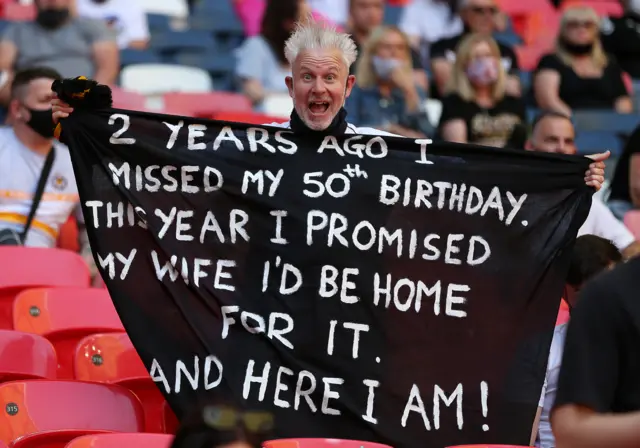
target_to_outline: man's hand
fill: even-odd
[[[61,100],[55,95],[51,103],[52,104],[53,120],[54,124],[58,124],[59,120],[65,118],[69,116],[69,114],[73,112],[73,108],[66,103]]]
[[[594,163],[591,163],[589,167],[585,174],[585,183],[589,186],[593,187],[598,191],[600,190],[604,181],[604,173],[605,165],[604,161],[609,158],[611,154],[610,151],[605,151],[607,152],[603,153],[586,156],[594,161]]]

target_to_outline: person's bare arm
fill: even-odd
[[[563,101],[559,98],[560,75],[557,71],[548,69],[543,69],[535,75],[533,84],[535,99],[541,109],[553,110],[567,115],[571,115],[571,108]]]
[[[445,141],[460,143],[467,143],[467,127],[465,122],[461,119],[452,119],[443,124],[442,129],[442,136]]]
[[[637,448],[640,444],[640,412],[633,412],[622,414],[599,414],[590,409],[577,405],[569,404],[558,407],[551,413],[551,422],[557,448],[600,448],[604,447],[611,448]]]
[[[436,86],[440,95],[443,95],[447,84],[449,79],[451,75],[452,68],[452,64],[448,60],[444,58],[437,58],[432,61],[432,70]]]
[[[534,446],[537,438],[541,415],[543,408],[539,406],[537,410],[532,428],[532,432],[531,434],[529,446]]]
[[[242,90],[245,96],[249,98],[253,104],[259,104],[265,97],[265,92],[263,87],[259,80],[255,79],[245,79],[242,84]]]
[[[640,208],[640,153],[634,154],[630,157],[629,168],[629,190],[631,199],[633,204],[636,208]]]
[[[624,96],[619,98],[615,101],[614,108],[618,113],[632,113],[633,111],[633,104],[629,96]]]
[[[102,84],[109,85],[114,85],[117,79],[120,64],[118,47],[116,43],[112,41],[101,41],[93,44],[93,56],[96,67],[96,71],[94,76],[95,80]]]
[[[629,245],[622,250],[621,253],[624,258],[628,260],[628,259],[633,258],[639,255],[640,255],[640,241],[635,241]]]
[[[143,50],[147,48],[149,44],[149,40],[147,39],[140,39],[138,40],[133,40],[128,43],[127,47],[131,49],[138,50]]]
[[[10,88],[13,77],[13,70],[17,53],[17,48],[13,42],[5,40],[0,42],[0,71],[6,72],[8,76],[4,84],[0,88],[0,104],[4,105],[8,104],[10,97]]]

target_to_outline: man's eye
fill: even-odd
[[[305,75],[303,75],[303,79],[306,80],[311,80],[311,76],[307,74]]]

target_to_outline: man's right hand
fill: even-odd
[[[59,120],[67,117],[73,112],[73,108],[66,103],[59,99],[54,94],[51,104],[52,104],[53,120],[54,124],[58,124]]]

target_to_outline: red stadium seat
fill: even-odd
[[[0,330],[0,382],[29,379],[56,379],[57,361],[54,347],[48,340],[38,335],[8,330]]]
[[[328,439],[283,439],[268,441],[263,443],[263,448],[393,448],[391,446],[370,442],[350,440]]]
[[[261,125],[276,122],[284,122],[288,120],[286,118],[271,116],[268,115],[250,112],[223,112],[214,114],[211,119],[223,121],[252,124]]]
[[[87,287],[90,283],[90,273],[83,258],[76,253],[60,249],[28,248],[18,246],[0,246],[0,297],[0,329],[13,329],[12,307],[13,301],[17,294],[26,288],[67,286],[76,287]]]
[[[165,434],[124,433],[116,433],[112,434],[105,434],[89,435],[76,438],[67,444],[65,448],[152,448],[169,448],[172,442],[173,436]]]
[[[70,381],[28,380],[30,381],[12,382],[0,385],[0,407],[5,411],[0,414],[0,439],[14,448],[63,448],[70,440],[83,435],[108,432],[138,432],[143,429],[144,421],[142,408],[137,398],[129,391],[119,386]]]
[[[166,400],[163,404],[163,423],[162,432],[168,434],[176,434],[177,430],[178,430],[179,424],[178,420],[175,414],[172,410]]]
[[[35,19],[36,15],[36,10],[35,3],[27,4],[22,4],[15,1],[9,1],[3,3],[3,19],[9,21],[31,21]]]
[[[169,114],[206,118],[216,113],[225,112],[250,112],[252,109],[252,105],[249,99],[240,94],[225,92],[195,93],[176,93],[168,93],[163,96],[164,106],[165,112]]]
[[[38,334],[45,337],[51,341],[55,347],[58,359],[58,379],[74,379],[73,365],[75,350],[78,343],[82,338],[95,333],[118,332],[125,331],[106,289],[94,288],[43,288],[27,290],[19,294],[14,303],[14,326],[16,330]]]
[[[636,239],[640,240],[640,210],[634,210],[626,213],[624,217],[624,223],[627,228],[632,232]]]
[[[145,412],[145,432],[163,433],[163,411],[164,397],[152,379],[126,333],[107,333],[105,334],[97,334],[86,337],[79,342],[76,349],[74,364],[75,378],[79,380],[115,384],[128,388],[135,394],[143,405]]]
[[[136,92],[128,91],[119,87],[114,86],[110,88],[112,92],[113,107],[131,110],[146,111],[146,97],[143,95]]]

